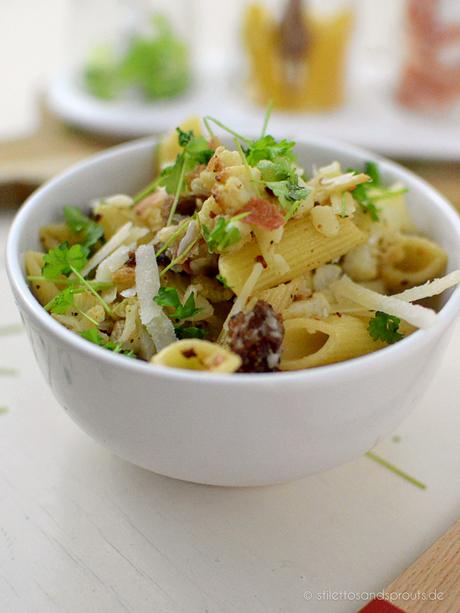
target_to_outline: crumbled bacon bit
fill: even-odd
[[[238,212],[240,213],[249,212],[249,215],[242,219],[243,222],[264,228],[270,230],[274,230],[282,226],[286,223],[279,206],[273,202],[260,198],[253,198]]]
[[[190,349],[184,350],[183,349],[182,354],[186,359],[192,358],[197,356],[195,349],[191,348]]]
[[[135,251],[133,250],[128,253],[128,259],[126,263],[126,266],[129,267],[135,267],[136,263]]]
[[[263,267],[265,270],[268,266],[268,265],[265,259],[262,255],[259,255],[255,258],[257,263],[258,261]]]
[[[197,205],[197,201],[196,197],[192,195],[193,196],[185,196],[180,199],[177,206],[176,212],[181,215],[188,216],[192,216],[195,212]]]
[[[241,357],[242,364],[238,372],[278,372],[281,353],[281,348],[284,335],[284,328],[281,317],[268,303],[259,300],[251,310],[245,313],[240,311],[230,319],[228,330],[230,349]]]

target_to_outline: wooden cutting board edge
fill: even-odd
[[[400,575],[390,583],[384,591],[387,595],[396,597],[390,601],[408,613],[458,613],[460,609],[460,520],[459,520],[432,545],[411,565]]]

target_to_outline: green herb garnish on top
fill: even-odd
[[[172,287],[161,287],[154,301],[161,306],[166,307],[166,312],[169,317],[176,322],[174,327],[176,335],[179,339],[192,338],[204,338],[205,332],[202,328],[195,326],[189,326],[179,323],[191,318],[198,313],[201,309],[196,307],[194,292],[190,294],[183,304],[180,298],[177,289]]]
[[[185,320],[189,319],[199,312],[200,308],[196,308],[194,292],[190,294],[184,303],[181,302],[177,289],[172,287],[161,287],[154,301],[161,306],[168,307],[167,313],[170,318],[176,320]]]
[[[248,211],[228,219],[222,216],[217,218],[214,228],[211,230],[205,225],[201,225],[201,230],[207,245],[209,253],[221,253],[229,247],[239,242],[241,238],[241,232],[235,224],[235,222],[240,220],[249,215]]]
[[[408,192],[406,188],[395,190],[390,190],[385,188],[382,182],[379,168],[375,162],[366,162],[363,172],[371,178],[367,183],[363,183],[357,186],[352,192],[354,198],[365,212],[369,214],[372,220],[376,222],[380,220],[380,209],[377,204],[381,200],[396,197]],[[361,173],[357,169],[349,168],[347,172]]]
[[[243,149],[247,160],[250,166],[257,166],[260,161],[267,160],[273,162],[284,160],[292,163],[296,160],[294,152],[295,142],[284,139],[278,141],[272,136],[268,134],[256,140],[248,141],[248,146]]]
[[[284,139],[278,141],[271,134],[265,134],[266,125],[271,112],[271,106],[269,106],[264,123],[263,135],[258,139],[250,140],[226,126],[214,118],[209,116],[204,119],[204,123],[213,136],[209,123],[213,122],[234,137],[247,165],[258,168],[261,173],[261,178],[263,186],[274,194],[278,199],[288,221],[295,214],[303,200],[307,198],[312,189],[300,182],[299,171],[296,164],[296,157],[294,152],[295,142]]]
[[[312,190],[306,186],[300,184],[296,166],[286,158],[279,158],[274,161],[268,160],[262,160],[256,165],[261,173],[261,178],[264,184],[278,199],[286,214],[286,220],[295,215],[301,203],[307,198]]]
[[[74,233],[82,235],[81,236],[80,244],[89,251],[104,235],[104,230],[101,225],[92,220],[77,207],[66,206],[64,209],[64,216],[67,224]]]
[[[202,136],[195,136],[192,130],[186,132],[177,127],[179,145],[182,147],[182,151],[178,154],[175,161],[172,165],[165,167],[162,171],[158,181],[158,185],[163,186],[169,194],[174,195],[174,200],[171,207],[167,223],[167,226],[171,224],[180,196],[185,190],[185,179],[186,175],[194,170],[199,165],[208,163],[214,152],[209,147],[207,140]]]
[[[51,281],[56,281],[60,276],[69,277],[72,273],[78,281],[81,287],[86,291],[94,295],[109,316],[112,316],[112,311],[108,305],[98,293],[93,284],[84,278],[81,273],[87,262],[88,248],[78,244],[70,246],[66,241],[44,255],[43,260],[44,264],[42,270],[42,274],[44,278]],[[55,298],[56,302],[52,305],[53,301],[46,306],[49,311],[51,303],[52,308],[64,309],[65,305],[70,306],[74,291],[72,286],[61,292],[62,298]]]
[[[119,353],[127,357],[135,357],[135,353],[130,350],[123,350],[121,344],[108,340],[104,340],[101,334],[97,328],[92,328],[80,333],[81,336],[87,340],[99,346],[114,352],[115,353]]]
[[[50,250],[43,258],[44,265],[42,271],[43,276],[47,279],[52,280],[62,275],[68,277],[72,272],[77,273],[83,269],[87,262],[87,251],[82,245],[78,244],[70,246],[68,242],[65,242]]]
[[[400,320],[398,317],[379,311],[377,311],[374,316],[369,322],[368,327],[368,331],[371,337],[376,341],[380,340],[385,342],[389,345],[401,340],[404,336],[399,330]]]

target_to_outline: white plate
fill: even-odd
[[[329,113],[274,113],[270,123],[270,132],[292,136],[313,134],[331,137],[369,148],[391,157],[460,161],[460,123],[458,114],[427,116],[410,112],[398,106],[391,97],[391,84],[387,81],[374,82],[362,74],[350,88],[347,104],[337,111]],[[206,78],[200,76],[188,95],[177,99],[149,104],[139,100],[101,101],[85,93],[76,80],[69,75],[58,77],[52,84],[49,91],[49,103],[52,110],[66,122],[92,132],[126,138],[131,138],[161,132],[178,124],[190,114],[211,114],[239,130],[252,131],[262,123],[263,110],[250,103],[238,86],[223,77],[217,69],[209,69]]]

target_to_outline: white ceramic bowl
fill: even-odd
[[[212,375],[178,370],[154,368],[143,362],[127,359],[95,346],[64,328],[47,314],[29,290],[23,272],[22,255],[26,249],[38,248],[38,227],[61,217],[64,204],[86,205],[93,198],[119,192],[134,193],[151,179],[154,140],[142,140],[110,150],[75,166],[39,189],[23,206],[12,225],[7,247],[7,266],[11,285],[39,365],[58,401],[85,432],[118,455],[149,470],[184,480],[231,486],[266,484],[295,479],[350,461],[374,446],[380,438],[389,434],[410,411],[429,383],[449,336],[449,330],[460,309],[460,290],[453,291],[439,314],[435,326],[376,353],[341,363],[301,372],[253,375]],[[441,195],[409,171],[360,149],[314,137],[301,140],[296,150],[305,169],[338,159],[346,166],[361,166],[365,160],[378,160],[386,181],[401,180],[409,189],[409,206],[419,229],[440,243],[449,252],[449,269],[460,268],[460,218]]]

